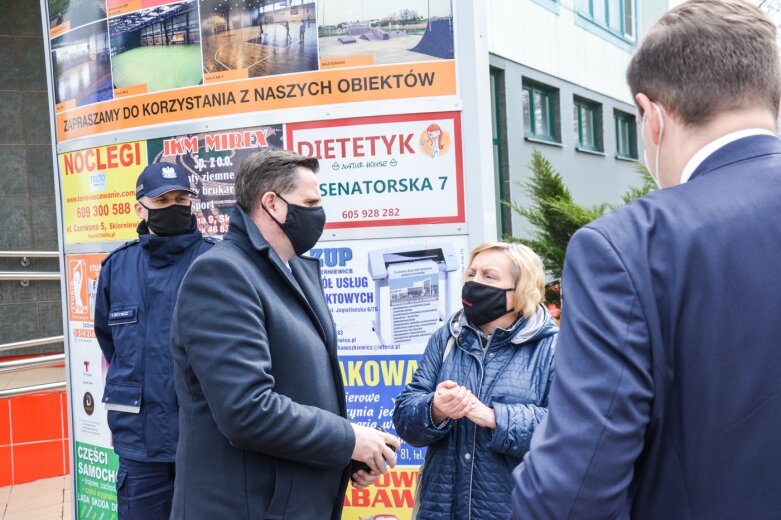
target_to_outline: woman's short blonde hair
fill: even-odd
[[[470,254],[467,269],[464,273],[464,281],[467,281],[468,268],[479,253],[489,250],[495,250],[504,251],[510,258],[513,264],[512,276],[515,283],[515,291],[513,297],[513,311],[516,315],[521,314],[527,319],[532,316],[536,308],[544,299],[544,266],[539,256],[527,246],[518,243],[496,242],[486,242],[475,247]]]

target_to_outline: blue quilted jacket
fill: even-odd
[[[510,496],[513,485],[512,472],[529,449],[530,440],[535,428],[547,412],[548,391],[554,374],[553,357],[557,328],[546,309],[541,305],[529,320],[521,319],[509,330],[496,329],[484,351],[476,330],[468,324],[459,310],[449,322],[432,335],[412,381],[396,399],[393,420],[398,434],[410,444],[417,447],[428,446],[419,492],[420,502],[418,520],[469,520],[506,518],[510,512]],[[438,425],[433,424],[430,411],[434,392],[438,383],[449,379],[465,386],[484,403],[494,409],[496,416],[496,430],[478,427],[468,419],[448,420]],[[449,354],[443,359],[448,340],[451,336],[455,339]]]

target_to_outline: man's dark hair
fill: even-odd
[[[627,79],[633,97],[642,92],[653,101],[658,101],[684,125],[698,126],[707,124],[718,114],[727,111],[765,106],[774,116],[778,115],[781,92],[781,76],[774,24],[754,5],[743,0],[689,0],[668,11],[649,31],[628,66]]]
[[[290,151],[281,149],[272,149],[250,154],[241,164],[235,183],[236,203],[250,216],[257,207],[263,194],[270,191],[279,194],[287,193],[296,189],[299,180],[298,167],[302,167],[317,173],[319,169],[319,161],[313,157],[306,157]]]

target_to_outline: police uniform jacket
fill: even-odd
[[[99,278],[95,306],[95,331],[97,339],[109,366],[102,400],[108,412],[108,421],[112,434],[115,452],[119,455],[134,460],[150,462],[174,462],[176,453],[178,432],[178,408],[174,385],[173,365],[170,353],[170,326],[178,289],[185,273],[196,257],[210,249],[217,241],[202,236],[199,231],[163,238],[149,233],[144,222],[139,227],[140,239],[128,243],[114,251],[103,262]]]

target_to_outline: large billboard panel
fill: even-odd
[[[337,327],[340,364],[351,420],[392,430],[391,414],[395,397],[411,379],[430,335],[459,307],[461,278],[469,245],[487,238],[470,232],[468,189],[494,191],[488,182],[470,180],[487,166],[474,167],[482,156],[477,147],[464,148],[463,126],[470,126],[470,143],[490,133],[490,119],[483,128],[473,124],[482,102],[475,97],[481,69],[487,70],[487,50],[481,65],[459,62],[459,55],[469,56],[482,41],[472,19],[479,9],[464,0],[392,0],[385,2],[338,0],[41,0],[48,60],[62,272],[70,403],[73,424],[74,498],[76,518],[116,519],[116,458],[101,399],[107,367],[93,332],[94,299],[101,259],[120,244],[137,237],[135,186],[140,171],[150,163],[175,163],[185,168],[195,192],[192,209],[202,233],[221,239],[227,232],[235,199],[234,182],[242,161],[253,152],[282,147],[320,159],[320,191],[327,216],[326,232],[309,254],[321,260],[323,290]],[[343,519],[410,519],[418,468],[426,450],[403,444],[397,468],[367,490],[348,489]],[[470,156],[475,174],[467,174]]]

